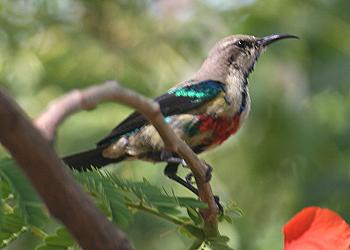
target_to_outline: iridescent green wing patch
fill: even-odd
[[[216,81],[208,80],[209,81],[205,81],[198,83],[193,83],[195,84],[180,87],[171,89],[167,93],[172,94],[178,97],[185,97],[189,98],[198,99],[201,101],[211,99],[216,96],[222,91],[224,90],[224,85],[221,83]]]

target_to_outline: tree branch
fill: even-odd
[[[29,119],[15,102],[0,89],[0,141],[9,151],[30,180],[47,206],[51,214],[64,223],[67,228],[72,234],[83,249],[99,250],[129,250],[133,249],[126,238],[125,234],[114,225],[106,219],[104,215],[96,208],[92,201],[75,182],[71,175],[67,172],[50,144],[43,138],[41,133],[34,127]],[[64,119],[63,115],[58,119]],[[56,121],[55,124],[60,123]]]
[[[46,112],[35,121],[37,125],[43,132],[46,137],[53,141],[56,128],[67,116],[74,112],[81,110],[88,110],[94,107],[99,103],[107,101],[113,101],[120,102],[132,107],[148,119],[157,130],[164,142],[166,148],[170,151],[178,153],[186,162],[194,175],[198,189],[200,198],[203,202],[207,203],[209,208],[201,211],[203,217],[206,224],[206,229],[212,235],[217,233],[217,219],[218,209],[214,199],[210,185],[206,180],[205,175],[207,166],[197,156],[185,142],[178,138],[170,126],[165,121],[158,104],[152,100],[135,93],[120,86],[114,81],[109,81],[101,85],[93,86],[81,91],[76,90],[58,99],[51,104]]]

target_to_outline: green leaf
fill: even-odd
[[[222,242],[224,243],[229,241],[229,237],[222,235],[220,235],[216,237],[208,237],[207,239],[211,242]]]
[[[187,207],[187,212],[189,216],[196,225],[199,225],[203,223],[203,219],[201,215],[194,209],[190,207],[188,209]]]
[[[179,197],[177,198],[180,205],[181,206],[197,208],[204,209],[208,208],[208,205],[205,203],[194,198],[188,197]]]
[[[154,206],[158,207],[173,207],[177,205],[176,200],[171,197],[166,196],[160,193],[147,193],[147,191],[145,192],[146,198],[146,202]]]
[[[209,245],[212,250],[235,250],[229,246],[225,243],[210,243]]]
[[[2,225],[4,217],[3,201],[3,197],[4,199],[3,194],[2,187],[2,183],[4,183],[4,179],[3,181],[0,175],[0,225]]]
[[[69,249],[67,247],[57,246],[39,245],[41,246],[37,246],[36,249],[37,250],[65,250]]]
[[[162,213],[170,215],[177,215],[181,214],[181,211],[176,207],[175,206],[171,207],[164,207],[161,206],[157,207],[157,208],[160,213]]]
[[[222,218],[224,220],[231,224],[233,223],[233,221],[231,217],[227,215],[224,215],[220,216],[221,221],[220,219],[221,222]]]
[[[243,210],[238,206],[236,202],[234,202],[230,201],[232,202],[227,202],[225,211],[226,213],[227,214],[232,217],[242,217],[244,214]]]
[[[0,226],[1,231],[0,232],[0,248],[2,248],[9,244],[11,242],[18,238],[19,236],[27,230],[27,228],[24,220],[17,209],[16,209],[10,214],[4,214],[3,221],[3,222]]]
[[[76,244],[74,239],[73,238],[66,229],[62,227],[62,228],[57,229],[55,233],[51,235],[46,236],[43,240],[42,244],[36,247],[36,250],[66,250],[70,247],[74,246]]]
[[[192,235],[199,239],[204,239],[205,235],[204,230],[196,226],[189,224],[182,227],[185,229]]]
[[[89,192],[93,193],[96,200],[100,207],[107,208],[107,210],[103,209],[104,212],[107,212],[107,216],[112,216],[112,220],[119,225],[125,228],[131,218],[131,213],[125,204],[125,195],[126,191],[125,184],[118,180],[112,179],[111,175],[103,173],[99,171],[91,171],[87,173],[74,173],[77,178]],[[123,189],[115,184],[117,183],[123,186]]]
[[[13,160],[9,159],[0,159],[0,174],[9,184],[14,193],[20,212],[23,216],[26,222],[30,224],[38,227],[44,224],[47,220],[47,216],[43,212],[43,206],[41,201],[30,183],[16,164]]]
[[[210,246],[211,249],[216,250],[232,250],[234,249],[227,245],[227,244],[229,240],[230,239],[226,236],[220,235],[216,237],[210,237],[206,239],[206,243]]]
[[[2,179],[0,174],[0,186],[2,194],[2,198],[4,199],[8,199],[13,196],[11,188],[8,182],[3,178]],[[0,160],[0,165],[1,163],[1,158]]]
[[[232,213],[232,216],[237,217],[242,217],[244,214],[243,210],[239,207],[237,206],[231,210],[230,210],[227,212]]]
[[[194,242],[193,243],[190,247],[189,250],[195,250],[199,249],[202,245],[203,244],[203,240],[197,240]]]
[[[126,227],[131,219],[131,213],[123,202],[123,198],[120,194],[116,193],[115,192],[114,197],[111,198],[110,203],[110,208],[112,216],[112,220],[117,224],[123,227]]]

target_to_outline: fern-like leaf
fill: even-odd
[[[18,167],[13,160],[9,159],[0,159],[0,174],[4,180],[8,182],[14,195],[16,199],[19,210],[22,215],[24,219],[27,223],[38,227],[44,224],[47,220],[47,216],[43,212],[43,206],[38,196],[33,188],[31,184]]]
[[[23,233],[28,229],[23,218],[20,214],[17,208],[10,214],[4,214],[3,217],[3,221],[0,225],[1,225],[0,229],[0,248],[2,248],[6,246],[16,239]]]
[[[42,244],[36,247],[36,250],[66,250],[76,248],[74,249],[79,249],[76,244],[75,241],[68,231],[64,228],[58,228],[54,234],[46,236],[43,240]]]

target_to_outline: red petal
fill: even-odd
[[[341,217],[334,212],[328,209],[324,209],[317,207],[308,207],[301,211],[284,226],[284,250],[350,250],[350,227]]]

